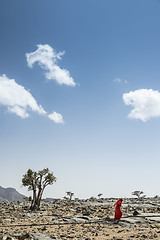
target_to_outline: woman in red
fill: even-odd
[[[115,215],[114,220],[116,220],[118,222],[120,219],[122,215],[121,209],[120,209],[123,199],[121,198],[113,205],[116,206],[115,211]]]

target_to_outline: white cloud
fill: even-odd
[[[124,80],[120,78],[116,78],[112,81],[115,82],[119,83],[123,83],[127,84],[128,82],[126,79]]]
[[[128,117],[130,118],[139,119],[145,122],[146,121],[153,117],[160,117],[160,92],[150,89],[138,89],[140,90],[131,91],[128,93],[123,94],[123,100],[126,105],[130,105],[133,106],[134,109],[129,113]]]
[[[119,78],[117,78],[112,81],[116,82],[120,82],[123,81]]]
[[[36,101],[29,91],[28,91],[22,86],[16,83],[17,82],[13,79],[9,79],[6,75],[2,75],[1,77],[0,75],[0,105],[2,105],[6,106],[9,112],[14,113],[20,117],[23,118],[27,118],[30,116],[28,112],[31,111],[38,113],[38,114],[46,116],[47,112],[43,109],[41,105],[38,105]],[[48,115],[48,118],[52,120],[56,123],[64,123],[62,115],[55,112],[52,114]]]
[[[32,95],[22,86],[16,83],[14,79],[8,79],[6,75],[2,75],[1,77],[0,75],[0,104],[3,105],[7,106],[8,110],[8,111],[13,112],[22,118],[26,118],[29,117],[28,111],[29,109],[39,114],[44,115],[47,113],[45,111],[40,104],[39,106],[36,101]]]
[[[53,113],[48,115],[48,118],[52,120],[56,123],[64,123],[62,115],[58,113],[54,112]]]
[[[46,44],[47,45],[37,45],[38,49],[34,52],[28,53],[26,54],[28,65],[31,69],[32,68],[34,63],[37,62],[38,62],[41,67],[45,70],[47,71],[45,75],[47,79],[51,80],[55,80],[58,84],[62,85],[63,84],[74,86],[75,86],[75,83],[68,70],[60,68],[57,64],[57,60],[61,60],[61,56],[65,55],[64,54],[64,52],[55,53],[57,52],[50,46]]]
[[[17,106],[10,107],[9,105],[8,108],[9,111],[14,113],[22,118],[25,118],[29,117],[29,114],[27,113],[25,108],[21,107],[16,105]]]

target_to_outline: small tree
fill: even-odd
[[[40,204],[44,190],[47,186],[53,184],[53,182],[56,182],[56,177],[50,172],[48,168],[41,170],[37,172],[33,171],[30,169],[29,168],[27,172],[24,176],[23,174],[22,183],[23,186],[27,186],[29,191],[32,190],[33,192],[33,198],[30,209],[33,210],[39,209],[40,208]]]
[[[74,194],[73,192],[67,192],[65,193],[69,196],[69,200],[72,200],[72,198]]]
[[[131,193],[133,194],[131,195],[134,195],[138,197],[138,199],[142,197],[146,197],[144,196],[146,195],[140,196],[145,193],[142,191],[135,191]]]
[[[97,196],[100,198],[103,194],[101,193],[100,192]]]

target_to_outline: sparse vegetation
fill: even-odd
[[[96,197],[92,196],[89,198],[89,201],[93,202],[97,200]]]
[[[69,197],[69,200],[72,200],[72,198],[74,195],[74,193],[72,192],[68,192],[70,191],[66,192],[66,193]]]
[[[97,196],[100,198],[103,194],[101,193],[100,192]]]
[[[141,195],[144,194],[144,192],[142,191],[135,190],[137,191],[132,192],[132,196],[133,195],[138,197],[138,199],[143,198],[147,195]]]
[[[33,191],[33,198],[31,202],[31,206],[30,209],[33,210],[37,210],[40,208],[40,204],[44,190],[47,186],[53,184],[55,181],[56,183],[56,177],[52,174],[54,173],[50,172],[48,168],[46,168],[37,172],[33,171],[30,169],[29,168],[27,172],[24,176],[23,174],[22,183],[23,186],[27,186],[29,191]]]
[[[159,195],[155,195],[154,198],[157,199],[159,198]]]

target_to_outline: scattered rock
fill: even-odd
[[[40,211],[36,211],[34,212],[29,210],[30,204],[29,202],[0,202],[0,240],[26,240],[24,239],[33,240],[45,240],[54,239],[59,240],[72,239],[76,240],[93,239],[98,240],[106,238],[105,240],[110,239],[123,239],[123,235],[129,237],[125,239],[160,239],[160,215],[159,211],[160,207],[160,199],[152,198],[154,199],[124,199],[122,206],[122,211],[123,215],[120,221],[116,225],[113,218],[114,214],[114,208],[113,206],[117,199],[109,198],[111,199],[102,199],[99,201],[94,198],[90,200],[84,200],[68,201],[59,199],[49,202],[42,202]],[[142,234],[142,228],[146,229]],[[14,227],[14,225],[19,225],[19,227]]]

